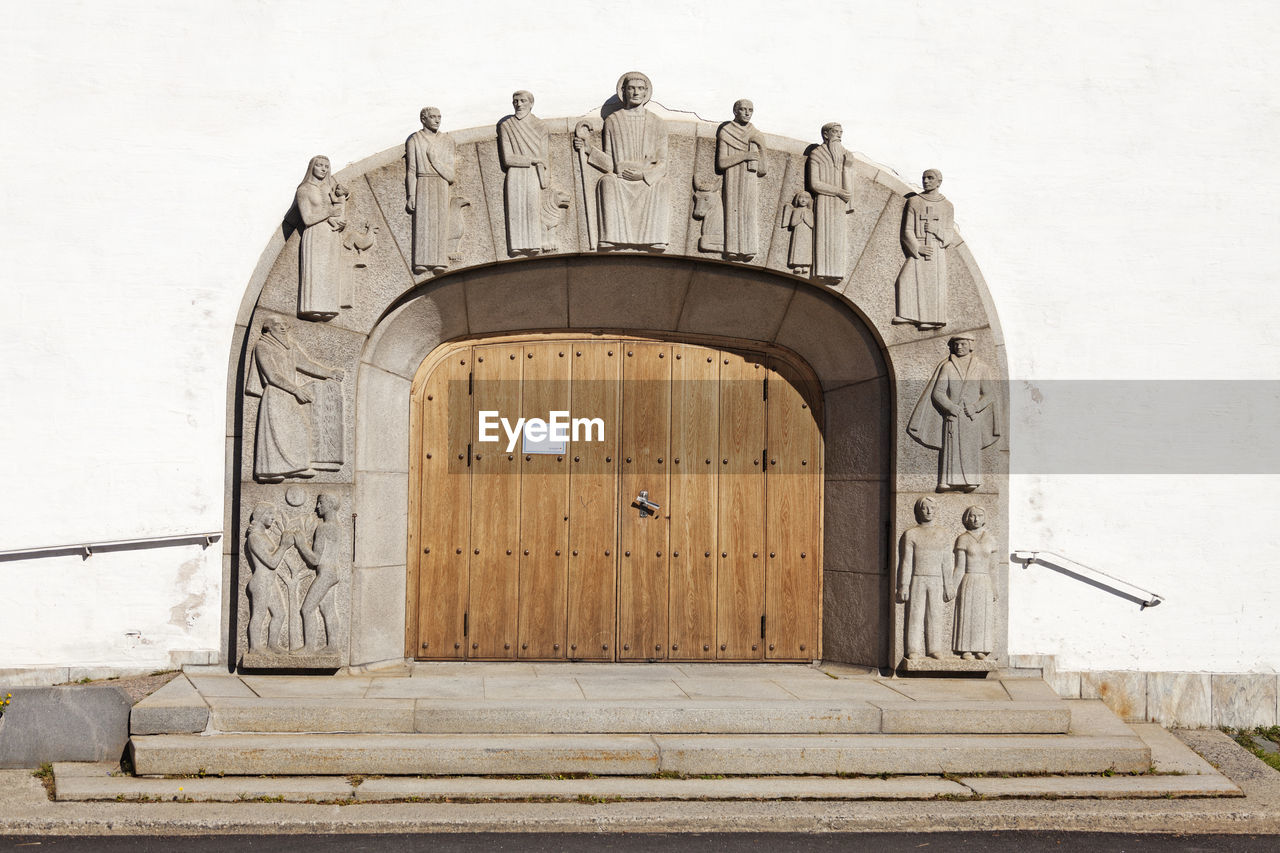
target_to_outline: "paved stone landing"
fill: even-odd
[[[883,678],[846,668],[789,665],[471,664],[421,664],[387,673],[317,677],[187,674],[133,708],[133,758],[139,775],[491,775],[586,774],[629,777],[655,774],[743,776],[1144,773],[1152,769],[1152,746],[1097,701],[1062,701],[1043,681],[1027,679]]]

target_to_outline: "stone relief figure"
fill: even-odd
[[[755,108],[750,100],[740,99],[733,105],[734,119],[722,124],[717,132],[716,169],[723,177],[724,255],[730,260],[750,261],[758,251],[758,233],[759,183],[766,175],[763,135],[750,123]]]
[[[791,231],[787,264],[798,275],[809,275],[812,267],[813,259],[814,212],[812,207],[813,197],[806,191],[799,191],[794,197],[791,205],[783,210],[783,228]]]
[[[342,303],[349,288],[343,280],[347,278],[344,261],[342,232],[346,229],[346,207],[349,191],[331,177],[329,157],[319,155],[311,159],[304,178],[297,188],[295,197],[296,207],[302,224],[299,254],[299,286],[298,317],[309,320],[327,321],[338,315]]]
[[[958,582],[953,648],[964,660],[985,659],[995,650],[994,602],[998,601],[994,578],[996,539],[985,526],[985,509],[980,506],[969,506],[963,514],[963,523],[966,529],[955,541],[954,549],[955,561],[954,577]]]
[[[926,652],[929,658],[939,659],[949,652],[947,641],[950,626],[946,624],[946,609],[943,603],[954,598],[952,542],[951,537],[936,524],[937,500],[926,496],[918,499],[913,506],[918,525],[905,531],[900,539],[897,591],[897,599],[906,605],[907,624],[905,640],[907,660],[920,660]]]
[[[317,499],[316,512],[321,521],[315,525],[310,546],[301,530],[287,533],[303,560],[317,572],[300,607],[305,643],[304,650],[308,653],[324,653],[334,651],[339,630],[338,616],[333,589],[338,584],[341,560],[350,552],[350,539],[345,526],[338,518],[341,502],[337,495],[322,492]]]
[[[247,584],[250,607],[250,617],[248,629],[248,647],[251,652],[288,652],[288,640],[285,634],[285,607],[281,597],[276,571],[281,565],[286,553],[294,544],[292,532],[277,534],[273,529],[277,523],[277,508],[269,502],[258,502],[252,511],[246,539],[245,553],[252,573]]]
[[[896,314],[892,319],[893,324],[913,324],[922,330],[937,329],[947,324],[947,250],[961,244],[954,231],[954,206],[938,190],[943,179],[940,170],[928,169],[922,175],[923,192],[909,196],[904,207],[901,240],[906,259],[897,280]]]
[[[456,145],[448,135],[440,132],[442,112],[434,107],[424,107],[419,114],[423,128],[408,137],[405,144],[405,160],[406,212],[412,215],[412,270],[415,275],[442,270],[448,266],[454,228],[451,222],[451,189],[456,179]]]
[[[664,251],[669,243],[670,219],[670,192],[667,177],[668,135],[664,120],[645,109],[653,93],[650,81],[643,73],[631,71],[619,78],[616,92],[622,107],[605,118],[599,149],[592,144],[589,137],[575,132],[573,144],[576,151],[586,152],[586,162],[604,174],[596,184],[596,209],[599,233],[596,245],[600,250],[629,249]]]
[[[712,180],[695,176],[693,180],[694,189],[692,215],[693,219],[702,223],[698,246],[700,251],[709,252],[722,252],[724,248],[724,219],[720,196],[716,183]]]
[[[972,491],[982,484],[982,450],[994,444],[1000,437],[997,390],[990,369],[972,353],[973,335],[955,335],[949,341],[950,355],[938,365],[915,408],[907,426],[908,435],[924,446],[940,450],[937,491]]]
[[[324,366],[310,359],[290,336],[287,322],[273,316],[264,321],[261,335],[254,347],[248,372],[245,394],[261,397],[257,415],[254,460],[254,478],[262,482],[280,482],[287,478],[305,478],[313,476],[320,470],[338,470],[343,462],[342,370]],[[301,375],[311,376],[324,382],[304,382]]]
[[[823,142],[813,147],[808,156],[806,167],[807,186],[815,201],[815,245],[812,272],[814,278],[827,283],[838,283],[845,276],[847,260],[847,224],[845,216],[853,211],[852,192],[854,181],[854,159],[842,146],[842,125],[833,122],[823,125],[821,131]]]
[[[542,121],[531,113],[535,98],[529,91],[519,90],[512,95],[513,114],[505,117],[497,124],[499,162],[505,173],[504,194],[507,230],[508,254],[514,256],[538,254],[544,250],[542,217],[543,213],[543,193],[550,188],[549,157],[549,133]]]

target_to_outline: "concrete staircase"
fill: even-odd
[[[197,675],[179,678],[135,707],[131,722],[134,767],[139,775],[430,775],[763,776],[917,774],[1077,774],[1146,772],[1152,768],[1151,748],[1098,701],[1062,701],[1041,679],[888,679],[843,668],[795,666],[645,665],[435,664],[379,675],[316,677]]]

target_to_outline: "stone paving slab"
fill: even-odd
[[[936,678],[901,678],[892,680],[892,688],[912,700],[941,701],[957,700],[968,701],[1010,701],[1010,695],[999,680],[984,679]]]
[[[451,698],[480,700],[484,698],[484,678],[471,676],[443,675],[431,678],[411,677],[377,678],[372,681],[364,698]]]
[[[793,699],[794,696],[773,680],[762,677],[699,677],[678,678],[675,683],[689,698],[700,699],[711,699],[778,700]]]
[[[515,699],[526,699],[543,700],[547,699],[580,700],[585,698],[582,690],[576,680],[570,677],[491,677],[485,676],[484,681],[485,698],[494,700]]]
[[[196,688],[185,676],[179,675],[133,706],[130,715],[129,725],[131,734],[191,733],[203,731],[207,727],[210,716],[209,706]]]
[[[259,696],[266,698],[324,696],[336,698],[347,697],[363,698],[370,685],[372,678],[368,676],[346,676],[331,678],[320,676],[287,676],[253,675],[242,677],[243,682]]]
[[[1033,678],[1004,678],[1001,683],[1012,700],[1016,702],[1043,702],[1054,703],[1062,701],[1062,697],[1041,677]]]
[[[1037,735],[798,735],[772,736],[748,735],[654,735],[661,752],[661,770],[691,775],[714,774],[775,774],[796,775],[853,773],[871,775],[884,772],[900,774],[992,773],[1060,773],[1145,772],[1150,766],[1150,750],[1137,738]]]
[[[216,697],[229,697],[254,698],[258,695],[238,677],[233,675],[188,675],[189,680],[205,699]]]
[[[433,662],[414,664],[411,678],[433,678],[443,676],[467,677],[500,676],[518,676],[533,677],[537,675],[535,664],[520,662]]]
[[[201,771],[207,774],[244,775],[313,775],[320,774],[459,775],[595,773],[602,775],[646,775],[659,771],[658,750],[651,737],[638,735],[479,735],[383,734],[232,734],[209,737],[194,735],[139,736],[132,739],[135,770],[140,775],[178,775]]]
[[[890,682],[865,678],[861,679],[843,678],[838,680],[824,677],[820,680],[809,679],[776,678],[772,680],[797,699],[806,700],[835,699],[842,698],[853,700],[874,702],[881,701],[910,701],[906,695],[893,689]]]
[[[688,698],[686,694],[673,679],[649,679],[641,680],[621,675],[611,676],[579,677],[577,681],[584,696],[589,700],[643,700],[667,698],[676,699]]]
[[[693,733],[867,733],[880,731],[880,710],[861,702],[812,702],[788,701],[700,700],[685,698],[575,702],[522,700],[473,702],[456,700],[418,700],[415,716],[416,731],[439,733],[641,733],[664,732]]]
[[[1221,775],[1161,775],[1146,774],[1133,776],[1063,776],[1003,778],[991,777],[962,777],[960,781],[981,796],[997,798],[1027,798],[1031,797],[1123,799],[1136,798],[1165,797],[1243,796],[1243,792],[1232,782]]]
[[[1052,704],[1040,703],[1016,703],[1008,701],[954,701],[950,702],[908,701],[874,701],[882,713],[881,731],[887,733],[958,734],[1051,734],[1068,732],[1071,720],[1071,710],[1061,701]]]
[[[402,778],[367,779],[355,791],[356,800],[370,802],[411,798],[465,800],[515,800],[536,798],[566,801],[585,800],[784,800],[788,799],[847,800],[885,799],[906,800],[969,796],[973,792],[958,783],[937,777],[914,776],[889,778],[789,777],[740,777],[716,779],[678,779],[622,777],[570,780],[458,778],[436,779]]]
[[[210,698],[212,729],[223,732],[414,732],[415,699],[378,699],[289,697],[285,698]]]
[[[1157,773],[1216,776],[1220,774],[1212,765],[1158,723],[1135,723],[1128,726],[1151,748],[1153,771]]]
[[[1131,726],[1120,719],[1099,699],[1063,700],[1070,709],[1072,716],[1070,733],[1097,736],[1132,737],[1137,736]]]

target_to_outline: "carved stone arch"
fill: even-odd
[[[340,497],[354,543],[336,593],[344,624],[338,656],[256,658],[264,668],[324,669],[396,660],[404,657],[409,388],[416,369],[437,345],[471,336],[545,330],[628,330],[653,336],[691,334],[776,344],[797,352],[818,374],[826,402],[824,657],[886,669],[904,665],[905,607],[894,601],[898,540],[914,523],[912,507],[921,495],[937,497],[940,523],[957,536],[965,506],[983,504],[1000,553],[1007,554],[1007,438],[983,451],[984,478],[973,494],[938,494],[939,452],[907,436],[907,425],[955,333],[966,333],[998,381],[1007,378],[1002,339],[990,297],[966,244],[951,250],[948,325],[930,332],[893,323],[895,282],[904,260],[900,234],[909,187],[877,165],[856,158],[848,230],[848,272],[831,286],[792,274],[787,259],[786,209],[804,185],[806,143],[764,135],[770,175],[760,191],[761,253],[751,262],[733,262],[701,247],[691,191],[672,193],[671,242],[663,253],[588,251],[588,222],[571,141],[576,119],[545,120],[550,130],[551,176],[570,196],[559,250],[531,258],[507,258],[501,170],[492,126],[454,133],[458,174],[455,195],[468,200],[459,255],[447,270],[415,276],[409,271],[409,217],[404,211],[402,148],[392,148],[337,173],[349,189],[346,218],[378,234],[353,271],[355,304],[326,323],[297,319],[299,233],[283,227],[265,251],[243,304],[233,346],[229,385],[226,587],[228,666],[245,666],[249,561],[243,552],[252,508],[263,499],[283,507],[289,485],[305,491],[309,501],[325,490]],[[253,476],[258,398],[247,394],[262,324],[270,317],[288,318],[296,344],[315,362],[342,369],[343,460],[337,469],[279,483],[262,483]],[[670,120],[670,181],[687,188],[714,172],[716,124]],[[999,558],[994,661],[1007,656],[1007,563]],[[1005,407],[993,414],[997,432],[1008,437]],[[963,669],[957,660],[934,668]]]

